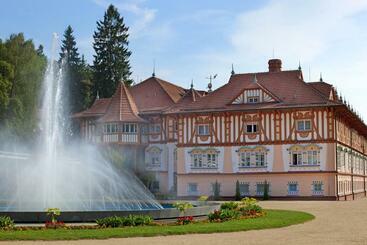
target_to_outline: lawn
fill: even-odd
[[[221,223],[210,223],[202,222],[181,226],[172,225],[156,226],[130,227],[120,228],[92,229],[73,229],[75,230],[60,229],[13,231],[0,231],[0,240],[67,240],[90,239],[125,238],[123,237],[139,237],[160,236],[186,234],[197,233],[207,233],[228,232],[254,230],[262,229],[277,228],[305,222],[314,219],[314,216],[308,213],[295,211],[277,210],[266,210],[266,215],[262,217],[251,219],[234,220]]]

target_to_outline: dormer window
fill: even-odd
[[[247,103],[258,103],[260,100],[259,96],[251,96],[247,98]]]
[[[298,120],[297,123],[297,131],[310,131],[311,129],[311,120]]]
[[[246,125],[246,132],[250,134],[257,133],[258,131],[258,127],[257,123],[250,123]]]
[[[201,124],[197,125],[197,134],[201,136],[208,136],[210,133],[209,128],[209,124]]]

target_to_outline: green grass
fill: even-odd
[[[234,220],[221,223],[198,223],[182,226],[155,226],[133,227],[117,228],[95,229],[81,229],[67,230],[61,229],[14,231],[0,231],[0,240],[67,240],[90,239],[125,238],[123,237],[138,237],[161,236],[186,234],[197,233],[207,233],[228,232],[254,230],[262,229],[277,228],[305,222],[314,219],[314,216],[308,213],[295,211],[277,210],[266,210],[266,215],[262,217],[251,219]]]

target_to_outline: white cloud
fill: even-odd
[[[309,62],[316,58],[328,49],[335,43],[342,39],[358,34],[359,30],[351,16],[367,9],[367,1],[333,0],[311,0],[307,1],[287,0],[278,1],[272,0],[262,8],[250,12],[246,12],[238,16],[235,27],[236,29],[231,38],[232,43],[237,52],[244,53],[251,56],[271,54],[274,48],[275,54],[284,57],[291,57],[300,58],[304,61]]]
[[[139,36],[155,19],[156,15],[156,9],[146,8],[148,7],[142,7],[142,4],[146,1],[142,0],[126,0],[124,1],[120,0],[109,2],[105,0],[93,0],[96,4],[101,6],[105,8],[111,3],[121,11],[125,11],[130,13],[135,16],[133,23],[130,27],[130,34],[131,38],[135,38]]]

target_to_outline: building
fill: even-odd
[[[259,196],[263,194],[265,180],[269,185],[269,193],[271,197],[288,198],[352,199],[366,195],[367,153],[367,126],[363,121],[339,95],[332,85],[322,81],[305,83],[301,69],[282,71],[280,59],[273,59],[268,62],[269,70],[265,72],[237,74],[233,71],[227,83],[213,92],[198,91],[193,88],[185,89],[153,76],[128,89],[121,83],[112,98],[97,99],[89,109],[74,116],[80,121],[82,137],[90,142],[120,146],[123,154],[127,148],[134,149],[135,165],[142,161],[145,169],[155,174],[156,180],[152,188],[162,193],[176,192],[179,197],[189,197],[212,194],[213,183],[219,182],[221,196],[234,196],[236,183],[239,180],[241,194],[245,196]],[[136,156],[143,156],[138,162]]]

